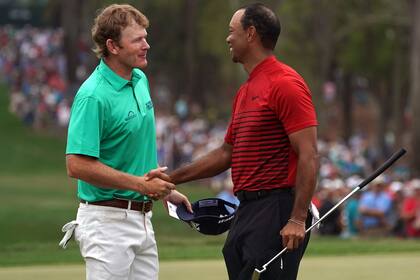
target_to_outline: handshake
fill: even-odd
[[[192,212],[191,204],[186,196],[175,190],[175,185],[169,175],[165,173],[168,167],[159,167],[150,171],[142,177],[141,176],[142,180],[140,192],[155,200],[163,199],[165,201],[169,201],[175,204],[184,204],[189,211]],[[166,203],[164,203],[164,204],[166,208]]]
[[[161,199],[165,197],[170,194],[172,190],[175,190],[175,186],[172,182],[171,178],[168,174],[164,173],[167,169],[167,167],[158,167],[158,168],[151,170],[146,174],[142,177],[143,181],[141,184],[143,188],[139,191],[146,195],[155,200]]]

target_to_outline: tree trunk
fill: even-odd
[[[398,47],[394,55],[393,71],[392,76],[392,121],[391,128],[394,134],[395,139],[394,144],[395,147],[400,147],[402,144],[402,136],[404,132],[404,111],[403,94],[402,71],[402,58],[401,47]]]
[[[326,12],[327,6],[326,2],[321,0],[317,0],[312,2],[314,14],[313,22],[316,27],[313,35],[319,57],[318,60],[320,62],[315,64],[312,69],[312,72],[314,79],[312,91],[314,103],[316,107],[320,124],[320,128],[319,129],[321,133],[329,129],[326,116],[325,111],[329,109],[327,104],[325,104],[323,93],[323,87],[325,82],[332,79],[331,71],[335,46],[334,42],[333,33],[335,13],[333,9]]]
[[[420,0],[414,0],[412,9],[413,15],[413,26],[411,43],[410,78],[411,111],[412,119],[412,123],[411,154],[411,168],[413,176],[420,176],[420,79],[420,10]]]
[[[191,99],[196,100],[200,98],[199,94],[195,94],[196,84],[197,79],[196,70],[196,43],[195,45],[196,37],[196,32],[195,27],[197,8],[197,0],[186,0],[186,7],[185,34],[186,38],[185,43],[185,67],[186,73],[185,94]]]
[[[378,90],[377,94],[378,98],[377,100],[379,105],[379,120],[377,121],[378,125],[377,136],[377,140],[379,148],[381,155],[385,158],[389,152],[387,148],[386,136],[388,129],[388,125],[390,117],[391,107],[391,102],[392,100],[390,95],[391,91],[389,89],[389,84],[385,81],[380,81],[378,85]]]
[[[80,30],[79,29],[79,14],[82,0],[74,0],[70,1],[66,0],[61,0],[61,16],[62,20],[61,24],[64,31],[64,50],[67,63],[67,80],[70,85],[76,83],[76,75],[77,63],[78,51],[77,44]]]
[[[103,6],[102,0],[90,0],[88,1],[82,1],[81,6],[82,4],[81,10],[82,8],[81,14],[82,12],[82,19],[80,25],[79,36],[83,36],[85,41],[89,46],[90,51],[94,48],[91,33],[91,29],[93,25],[94,19],[96,16],[96,12],[98,8]],[[89,53],[90,54],[86,65],[88,73],[92,72],[98,63],[98,59],[92,50]]]
[[[353,133],[353,125],[352,112],[353,108],[352,95],[352,78],[351,74],[344,74],[344,77],[342,77],[342,88],[341,86],[342,94],[342,106],[343,122],[342,126],[343,132],[343,140],[347,143],[349,143],[349,141]]]

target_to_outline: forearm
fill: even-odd
[[[144,189],[141,181],[142,178],[119,171],[108,166],[93,158],[83,156],[71,155],[66,156],[68,176],[82,180],[90,184],[104,188],[119,189],[130,190],[142,193],[144,193]]]
[[[317,172],[318,160],[317,155],[315,150],[311,153],[306,155],[299,156],[297,166],[297,170],[295,190],[295,198],[291,218],[300,221],[306,221],[308,209],[315,189],[316,184]]]
[[[232,147],[225,143],[222,146],[210,152],[204,156],[191,163],[177,169],[169,174],[171,178],[172,183],[179,184],[199,179],[211,177],[216,175],[230,168],[231,163]]]

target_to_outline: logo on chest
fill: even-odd
[[[131,120],[136,117],[136,115],[133,111],[129,111],[127,117],[123,120],[127,121]]]

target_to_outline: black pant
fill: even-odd
[[[223,248],[223,253],[230,280],[250,280],[255,268],[262,269],[262,266],[279,252],[283,249],[281,237],[279,233],[281,229],[285,226],[290,217],[293,205],[294,195],[290,192],[283,192],[270,195],[261,199],[241,202]],[[286,252],[268,266],[266,271],[261,274],[260,280],[295,280],[297,276],[300,261],[303,255],[309,241],[310,234],[308,233],[305,237],[304,241],[298,249],[288,252]],[[308,218],[305,225],[309,227],[311,223],[312,215],[308,213]]]

